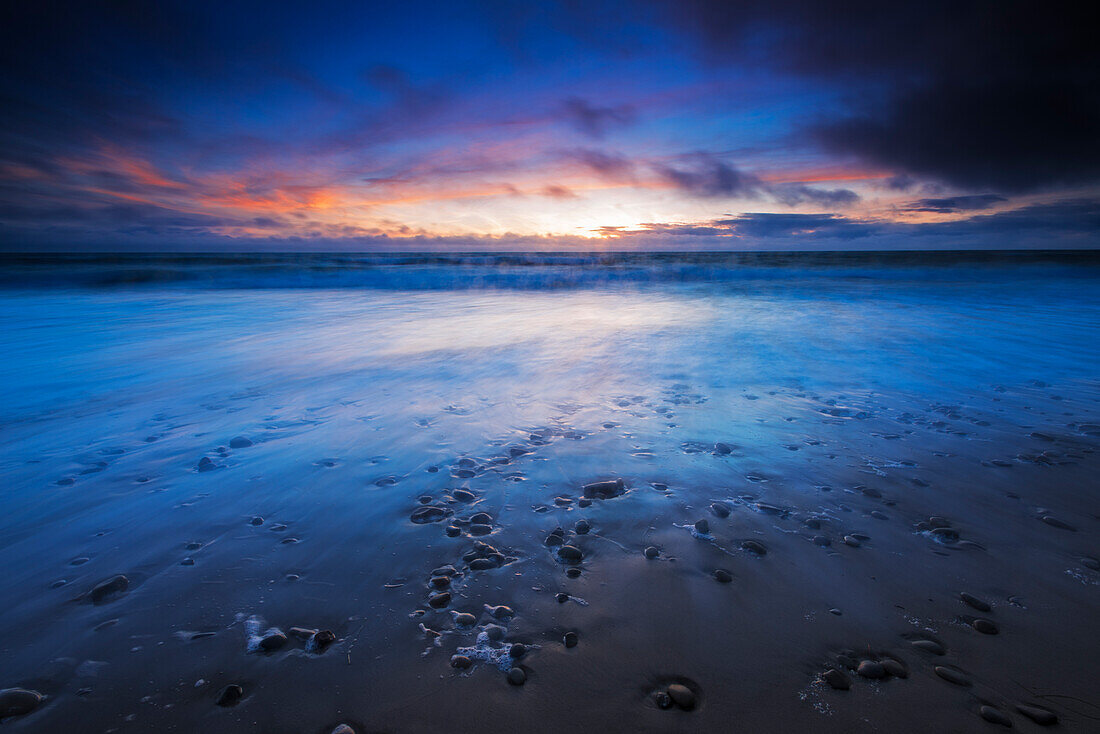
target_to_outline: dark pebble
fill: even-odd
[[[1045,515],[1040,518],[1043,522],[1053,527],[1061,529],[1075,532],[1076,528],[1053,516],[1049,515]]]
[[[186,566],[193,566],[195,562],[193,558],[188,557],[181,560],[180,564]]]
[[[912,646],[918,649],[940,656],[944,655],[946,651],[942,645],[934,640],[922,639],[912,641]]]
[[[732,453],[732,447],[725,443],[720,442],[715,444],[714,453],[718,455],[726,455]]]
[[[1002,711],[990,705],[982,705],[979,710],[981,717],[988,722],[1011,728],[1012,724],[1011,719]]]
[[[472,536],[479,537],[491,534],[492,532],[492,526],[485,524],[471,524],[469,527],[469,534]]]
[[[474,571],[480,571],[489,570],[497,567],[497,563],[493,560],[488,558],[476,558],[469,563],[469,568]]]
[[[571,578],[576,578],[580,576],[582,572],[580,568],[573,567],[566,570],[566,575]]]
[[[585,520],[579,520],[575,525],[575,532],[580,535],[584,535],[589,533],[591,529],[591,526],[589,522]]]
[[[509,656],[516,659],[523,657],[527,650],[526,646],[521,643],[513,643],[509,649]]]
[[[559,603],[563,603],[567,602],[570,598],[568,594],[560,592],[556,596],[556,601]]]
[[[438,589],[445,589],[449,587],[451,583],[451,578],[448,576],[432,576],[429,582],[430,585]]]
[[[256,516],[250,519],[250,524],[254,526],[259,526],[263,525],[264,521],[262,517]]]
[[[513,667],[509,671],[507,675],[508,682],[512,685],[517,686],[521,686],[526,682],[527,676],[523,669],[517,667]]]
[[[491,524],[492,518],[490,514],[485,512],[478,512],[470,517],[470,522],[474,524]]]
[[[940,516],[932,516],[928,518],[928,524],[933,528],[945,528],[950,527],[950,523],[947,519]]]
[[[288,639],[286,635],[279,631],[274,631],[264,636],[259,643],[260,649],[266,652],[272,652],[281,648],[287,643]]]
[[[454,617],[454,622],[456,626],[463,627],[471,627],[476,623],[477,619],[473,614],[467,613],[457,613]]]
[[[700,519],[693,525],[697,533],[704,534],[709,534],[710,527],[709,526],[709,522],[705,519]]]
[[[971,682],[966,675],[954,669],[943,666],[935,666],[934,671],[938,676],[947,681],[956,685],[965,686],[970,686]]]
[[[229,707],[234,706],[243,698],[244,692],[242,686],[235,684],[231,684],[223,688],[220,692],[216,701],[216,705],[224,707]]]
[[[516,612],[510,607],[505,605],[493,606],[486,605],[486,611],[488,611],[491,616],[498,620],[506,621],[514,617]]]
[[[595,499],[609,499],[621,495],[625,490],[625,482],[621,479],[611,480],[591,483],[583,487],[583,493],[586,498]]]
[[[330,630],[321,630],[311,637],[311,641],[316,651],[320,652],[336,641],[336,635]]]
[[[813,543],[821,547],[827,547],[831,546],[832,540],[825,536],[819,535],[813,537]]]
[[[883,665],[877,661],[867,660],[862,660],[857,669],[857,673],[862,677],[873,679],[879,679],[885,677],[886,671]]]
[[[429,598],[428,602],[431,607],[437,609],[442,609],[449,605],[451,600],[451,594],[448,592],[441,592],[434,595]]]
[[[993,635],[997,634],[999,630],[994,622],[988,619],[982,618],[976,618],[971,624],[974,629],[984,634]]]
[[[724,569],[716,569],[713,573],[714,579],[721,583],[730,583],[732,580],[732,576],[730,572]]]
[[[127,590],[129,585],[129,581],[127,577],[123,575],[117,575],[95,586],[89,593],[89,597],[93,603],[99,603],[107,600],[110,598]]]
[[[416,509],[410,516],[410,520],[414,523],[419,524],[423,524],[435,522],[442,520],[446,514],[442,508],[431,506],[425,506]]]
[[[591,499],[585,498],[580,498],[577,503],[579,507],[584,508],[590,507],[592,503]]]
[[[673,704],[671,697],[666,691],[659,691],[654,694],[654,702],[657,707],[663,710],[670,708]]]
[[[882,520],[887,520],[890,518],[886,514],[876,510],[870,513],[870,516],[875,519]]]
[[[908,677],[908,669],[898,660],[891,658],[884,658],[881,663],[886,672],[895,677],[904,679]]]
[[[558,549],[558,556],[564,560],[574,562],[579,561],[583,558],[583,554],[581,550],[575,546],[569,545],[564,545]]]
[[[767,551],[764,545],[757,541],[753,540],[747,540],[742,543],[742,548],[755,554],[761,556],[766,555]]]
[[[431,576],[453,576],[457,574],[456,569],[451,565],[446,565],[432,569]]]
[[[204,472],[212,470],[218,468],[216,464],[208,457],[204,457],[197,463],[197,470],[200,472]]]
[[[851,684],[850,679],[847,674],[835,668],[831,668],[820,675],[823,680],[834,689],[839,690],[848,690]]]
[[[961,592],[958,597],[964,602],[975,609],[984,612],[988,612],[991,610],[991,606],[986,602],[966,592]]]
[[[1047,726],[1056,724],[1058,721],[1058,716],[1054,713],[1044,708],[1036,706],[1023,704],[1018,704],[1016,708],[1018,712],[1040,725]]]
[[[857,548],[861,546],[860,540],[851,535],[846,535],[843,539],[845,544],[851,547],[855,547]]]
[[[576,647],[579,641],[579,635],[575,632],[571,631],[564,634],[563,641],[565,647],[570,648]]]
[[[726,518],[730,515],[731,511],[730,507],[726,504],[721,502],[715,502],[710,505],[710,511],[716,516],[720,518]]]
[[[564,543],[564,538],[562,534],[555,532],[553,532],[548,535],[544,541],[544,544],[551,547],[563,545]]]
[[[454,499],[464,502],[471,502],[477,497],[471,492],[464,489],[456,489],[451,493]]]
[[[472,661],[468,656],[455,654],[451,658],[450,663],[453,668],[461,670],[467,669],[472,666]]]
[[[957,531],[951,528],[934,528],[931,532],[934,539],[940,542],[950,543],[955,542],[959,539],[959,535]]]
[[[696,704],[696,696],[688,687],[681,684],[671,684],[668,688],[668,694],[676,705],[684,710],[691,710],[695,708]]]
[[[253,445],[252,441],[246,437],[238,436],[231,439],[229,443],[229,448],[237,449],[249,447]]]
[[[12,716],[20,716],[31,712],[43,702],[44,696],[36,691],[20,688],[0,689],[0,719]]]
[[[461,528],[455,525],[448,525],[445,529],[446,536],[451,537],[458,537],[461,533]]]
[[[660,552],[657,548],[653,546],[649,546],[644,549],[644,556],[648,559],[654,559],[658,557]]]

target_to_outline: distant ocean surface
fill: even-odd
[[[429,289],[504,288],[528,289],[594,287],[617,284],[688,283],[809,278],[828,280],[954,280],[1031,277],[1097,278],[1100,271],[1100,251],[1066,251],[938,252],[638,253],[268,254],[144,254],[0,255],[0,288],[51,287],[99,288],[127,286],[213,288],[334,288]]]

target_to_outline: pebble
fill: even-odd
[[[414,523],[419,524],[423,524],[435,522],[442,520],[446,514],[442,508],[433,506],[418,507],[411,515],[410,520]]]
[[[730,572],[724,569],[716,569],[713,573],[714,579],[721,583],[728,583],[732,582],[732,576]]]
[[[286,635],[278,630],[267,633],[260,641],[259,648],[266,652],[272,652],[281,648],[287,643],[288,639]]]
[[[954,669],[943,666],[934,666],[935,673],[943,679],[956,685],[965,686],[970,686],[971,682],[966,675]]]
[[[585,520],[581,520],[576,523],[574,528],[576,533],[582,535],[587,534],[591,531],[591,526],[589,522]]]
[[[479,571],[488,570],[497,567],[497,563],[489,558],[476,558],[469,563],[469,568],[474,571]]]
[[[515,612],[511,607],[504,605],[495,606],[485,605],[486,611],[495,619],[503,621],[509,620],[515,616]]]
[[[472,536],[479,537],[491,534],[492,532],[492,527],[487,524],[480,524],[476,523],[469,526],[469,534]]]
[[[988,612],[991,610],[991,606],[986,602],[966,592],[961,592],[958,597],[964,602],[975,609],[984,612]]]
[[[976,630],[984,634],[993,635],[998,634],[998,627],[993,621],[983,618],[977,618],[972,621],[971,626]]]
[[[455,525],[448,525],[445,529],[445,534],[449,537],[458,537],[461,533],[461,528]]]
[[[672,699],[666,691],[659,691],[654,694],[654,699],[655,705],[662,710],[670,708],[673,704]]]
[[[945,528],[950,527],[950,523],[947,519],[940,516],[931,516],[928,520],[928,524],[933,528]]]
[[[936,540],[942,543],[951,543],[955,542],[959,539],[959,535],[957,531],[951,528],[944,528],[934,528],[931,532],[932,537]]]
[[[886,514],[876,510],[875,511],[871,511],[870,516],[875,519],[882,520],[887,520],[890,518]]]
[[[843,539],[845,544],[851,547],[855,547],[857,548],[861,546],[860,540],[851,535],[846,535]]]
[[[504,638],[506,631],[504,627],[494,624],[488,624],[483,629],[490,641],[500,641]]]
[[[321,652],[330,645],[336,641],[336,635],[330,630],[321,630],[314,635],[310,641],[316,652]]]
[[[346,724],[339,724],[330,734],[356,734],[354,729],[350,725]]]
[[[583,554],[581,550],[575,546],[569,545],[563,545],[558,550],[558,556],[564,560],[574,562],[579,561],[583,558]]]
[[[431,572],[431,576],[453,576],[457,574],[456,570],[453,566],[448,564],[434,569]]]
[[[571,567],[566,570],[566,575],[570,578],[576,578],[580,576],[582,572],[580,568],[575,567]]]
[[[549,534],[544,541],[544,544],[551,547],[563,545],[564,543],[564,536],[558,529]]]
[[[827,547],[831,546],[832,540],[825,536],[819,535],[813,537],[813,543],[821,547]]]
[[[753,553],[761,556],[766,555],[767,551],[766,547],[758,541],[752,540],[747,540],[742,543],[742,548]]]
[[[475,615],[468,613],[455,613],[454,620],[455,625],[459,627],[471,627],[475,625],[477,621]]]
[[[730,507],[726,504],[722,502],[715,502],[710,505],[710,511],[716,516],[720,518],[726,518],[730,515],[731,511]]]
[[[867,660],[862,660],[857,669],[857,673],[862,677],[873,679],[879,679],[885,677],[886,671],[883,665],[877,661]]]
[[[688,687],[681,684],[671,684],[668,688],[668,694],[675,704],[684,710],[691,710],[695,708],[696,704],[696,696]]]
[[[848,690],[850,687],[850,679],[847,674],[835,668],[831,668],[820,675],[823,680],[834,689],[839,690]]]
[[[472,666],[472,660],[468,656],[455,654],[451,658],[450,663],[453,668],[461,670],[467,669]]]
[[[710,529],[709,522],[705,519],[699,519],[694,525],[695,530],[699,533],[704,535],[709,534]]]
[[[466,502],[471,502],[477,497],[471,492],[464,489],[454,489],[452,493],[453,498],[459,501]]]
[[[732,453],[732,447],[728,444],[721,442],[715,443],[714,453],[720,455],[726,455]]]
[[[1100,571],[1100,559],[1095,558],[1091,557],[1084,557],[1081,559],[1081,563],[1088,568],[1093,570]]]
[[[216,701],[216,705],[224,707],[229,707],[234,706],[243,698],[244,692],[242,686],[235,684],[230,684],[223,688],[220,692]]]
[[[577,633],[573,631],[564,633],[563,642],[566,648],[571,648],[576,647],[579,641],[579,637]]]
[[[585,498],[580,498],[577,503],[579,507],[584,508],[590,507],[592,503],[591,499]]]
[[[657,548],[653,546],[649,546],[644,549],[644,556],[648,559],[654,559],[658,557],[660,552]]]
[[[246,437],[242,436],[238,436],[231,439],[229,443],[229,448],[237,449],[249,447],[253,445],[252,441]]]
[[[180,565],[188,566],[192,566],[195,562],[193,558],[187,557],[180,561]]]
[[[432,576],[429,582],[430,585],[438,589],[445,589],[451,585],[451,578],[448,576]]]
[[[123,575],[117,575],[93,587],[89,593],[89,597],[93,603],[100,603],[110,598],[127,590],[129,585],[129,581],[127,577]]]
[[[592,499],[609,499],[621,495],[625,490],[625,482],[620,478],[620,479],[597,482],[584,485],[583,489],[584,497]]]
[[[517,686],[521,686],[526,682],[527,676],[523,669],[517,667],[513,667],[509,671],[507,675],[508,682],[512,685]]]
[[[257,516],[253,516],[250,521],[250,524],[254,526],[261,526],[264,522],[264,518]]]
[[[18,716],[28,714],[42,703],[44,697],[40,692],[22,688],[0,689],[0,719],[12,716]]]
[[[1053,527],[1061,529],[1075,532],[1076,528],[1051,515],[1045,515],[1040,518],[1043,522]]]
[[[982,705],[979,710],[981,717],[988,722],[1007,727],[1012,727],[1011,719],[1002,711],[990,705]]]
[[[448,592],[441,592],[434,595],[429,598],[428,602],[431,607],[435,609],[442,609],[449,605],[451,600],[451,594]]]
[[[934,640],[922,639],[912,641],[912,646],[927,652],[940,656],[944,655],[946,651],[942,645]]]
[[[516,659],[523,657],[527,650],[526,646],[521,643],[513,643],[509,649],[509,656]]]
[[[887,673],[895,677],[904,679],[908,677],[908,669],[898,660],[891,658],[885,658],[880,661],[883,667]]]
[[[1054,713],[1044,708],[1036,706],[1023,704],[1018,704],[1016,708],[1018,712],[1040,725],[1047,726],[1056,724],[1058,721],[1058,716]]]
[[[197,470],[200,472],[204,472],[213,470],[219,467],[208,457],[204,457],[197,463]]]
[[[492,518],[490,514],[485,512],[478,512],[470,517],[470,522],[474,524],[491,524]]]

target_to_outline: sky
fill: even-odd
[[[905,3],[866,1],[617,0],[279,3],[140,1],[60,2],[4,3],[0,25],[0,249],[11,251],[88,250],[664,250],[1084,248],[1100,247],[1100,50],[1085,3],[1000,0]]]

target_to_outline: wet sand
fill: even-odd
[[[0,434],[5,483],[0,524],[0,669],[5,731],[66,731],[353,732],[676,731],[998,731],[1095,731],[1100,724],[1100,492],[1100,383],[1096,381],[1099,299],[1094,287],[1070,292],[1057,279],[993,278],[979,271],[968,284],[789,281],[748,287],[670,286],[553,292],[135,291],[5,293],[9,419]]]

